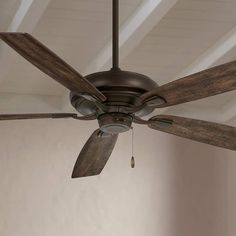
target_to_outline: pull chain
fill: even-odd
[[[131,127],[132,137],[132,151],[131,164],[131,168],[134,168],[135,166],[134,151],[134,131],[133,127]]]

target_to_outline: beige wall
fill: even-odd
[[[225,151],[227,152],[228,166],[228,225],[229,231],[228,229],[229,234],[227,235],[231,236],[235,236],[236,234],[236,154],[235,152]],[[229,123],[232,125],[236,126],[236,119],[234,119]]]
[[[235,152],[227,151],[164,134],[139,126],[135,130],[135,147],[136,169],[130,169],[131,143],[131,133],[121,134],[113,155],[101,176],[81,179],[69,179],[77,155],[86,139],[96,126],[95,122],[83,123],[71,120],[39,120],[37,121],[0,122],[0,129],[0,230],[0,235],[5,236],[66,236],[145,236],[212,236],[233,235],[233,228],[236,217],[236,212],[233,208],[236,192],[232,189],[236,182],[235,170],[236,163],[233,159]]]

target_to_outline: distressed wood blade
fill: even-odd
[[[117,140],[118,136],[118,134],[108,134],[102,133],[99,129],[95,131],[94,131],[82,149],[76,162],[73,170],[72,177],[73,178],[83,177],[96,175],[100,174],[103,169],[105,166],[113,150]]]
[[[159,115],[152,118],[148,121],[148,126],[153,129],[161,131],[175,135],[185,138],[212,145],[232,150],[236,151],[236,128],[230,126],[199,120],[167,115]]]
[[[184,103],[212,96],[226,92],[231,91],[236,89],[236,61],[234,61],[218,66],[196,73],[166,84],[155,89],[142,95],[141,98],[144,102],[150,100],[152,97],[159,96],[165,99],[166,103],[159,105],[155,107],[166,107],[170,106]]]
[[[106,97],[81,75],[69,65],[49,49],[40,42],[30,35],[26,33],[0,33],[0,38],[17,52],[23,57],[42,71],[65,87],[74,92],[80,94],[87,94],[100,101],[105,101]]]
[[[27,113],[29,114],[0,114],[0,121],[3,120],[14,120],[31,119],[41,119],[50,118],[54,119],[61,118],[77,118],[77,114],[73,113],[41,113],[33,114]]]

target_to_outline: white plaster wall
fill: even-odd
[[[80,179],[70,179],[71,172],[79,151],[90,134],[96,127],[96,122],[84,122],[69,120],[35,120],[33,121],[5,121],[0,123],[0,236],[7,236],[133,236],[217,236],[228,235],[228,222],[233,222],[233,214],[229,214],[229,190],[228,158],[223,150],[154,131],[141,126],[135,127],[135,147],[136,169],[130,169],[131,143],[131,135],[128,133],[121,135],[113,154],[104,171],[100,176]],[[235,156],[234,152],[228,151],[228,155]]]

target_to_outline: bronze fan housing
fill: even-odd
[[[80,114],[87,115],[91,115],[96,114],[100,128],[103,132],[114,133],[119,133],[127,131],[130,129],[134,115],[142,117],[153,112],[154,108],[142,103],[140,98],[142,94],[158,87],[157,83],[152,80],[148,77],[144,75],[133,72],[125,71],[118,69],[95,73],[85,76],[85,78],[97,88],[101,92],[105,95],[107,99],[102,105],[96,104],[77,94],[72,92],[70,97],[71,103]],[[166,102],[160,98],[159,102]]]
[[[99,128],[95,130],[85,144],[80,153],[75,164],[72,175],[73,178],[97,175],[101,173],[112,152],[117,140],[119,133],[126,132],[131,128],[132,122],[142,125],[145,125],[152,129],[211,145],[236,151],[236,128],[234,127],[216,123],[170,115],[159,115],[146,120],[141,118],[152,113],[154,109],[172,106],[201,99],[234,90],[236,89],[236,61],[229,62],[182,78],[160,86],[151,79],[144,75],[133,72],[124,71],[119,68],[119,61],[118,0],[113,0],[113,29],[112,68],[108,71],[99,72],[84,76],[79,73],[44,45],[32,36],[26,33],[10,33],[8,32],[0,33],[0,38],[23,57],[43,72],[66,88],[70,90],[70,99],[72,106],[83,116],[79,116],[75,113],[11,114],[0,114],[0,120],[38,119],[49,118],[57,119],[64,118],[72,118],[78,120],[98,120]]]

